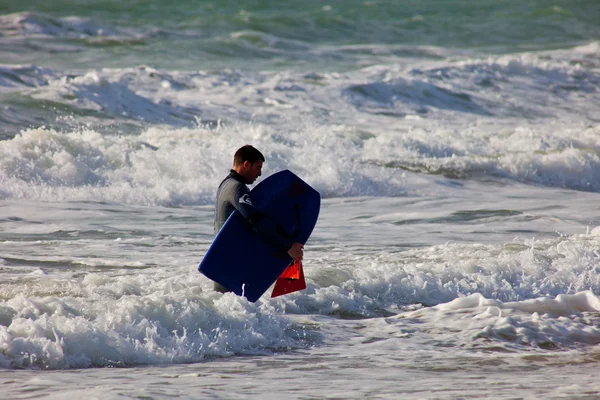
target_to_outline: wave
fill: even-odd
[[[449,90],[427,82],[401,80],[389,82],[381,82],[350,86],[344,91],[350,102],[356,106],[359,110],[386,115],[405,116],[409,114],[422,114],[427,113],[429,107],[445,110],[472,113],[482,115],[492,115],[482,107],[481,107],[467,94]],[[392,109],[407,108],[407,111],[400,114],[396,112],[386,114],[385,110],[380,112],[369,106],[370,103]]]
[[[0,86],[21,98],[52,101],[58,110],[63,105],[69,106],[75,116],[90,110],[98,111],[97,118],[114,119],[119,122],[123,116],[133,120],[181,126],[197,117],[204,119],[226,119],[235,108],[234,118],[270,118],[282,108],[292,117],[310,116],[313,120],[331,123],[345,123],[357,115],[375,125],[386,123],[388,117],[396,117],[398,124],[411,117],[455,121],[473,116],[481,119],[496,118],[513,118],[529,122],[554,118],[584,119],[593,123],[598,120],[597,88],[600,84],[600,78],[595,71],[600,67],[594,55],[594,44],[565,51],[532,53],[462,61],[419,61],[417,66],[378,65],[344,73],[246,72],[228,70],[216,72],[192,72],[166,71],[144,66],[134,68],[62,71],[32,66],[3,66],[0,72]],[[261,33],[258,41],[279,41]],[[218,116],[203,115],[208,109]],[[244,31],[242,38],[255,37]]]
[[[405,171],[435,175],[441,175],[449,179],[474,179],[485,180],[493,178],[506,179],[533,185],[565,188],[584,191],[596,192],[600,191],[600,176],[597,171],[600,166],[600,149],[595,140],[585,143],[579,143],[575,141],[549,151],[543,150],[506,152],[506,150],[496,153],[475,155],[471,154],[458,154],[449,150],[450,156],[441,157],[437,156],[427,157],[423,156],[395,161],[370,160],[369,162],[384,168],[400,169]],[[597,135],[596,129],[584,133],[591,137]],[[511,135],[517,143],[518,135]]]
[[[23,12],[19,13],[0,15],[0,38],[5,39],[47,38],[72,39],[93,43],[89,40],[142,40],[144,36],[140,33],[130,29],[117,28],[108,24],[99,22],[91,18],[87,17],[70,16],[64,17],[56,17],[51,15],[33,12]]]
[[[442,175],[451,180],[510,180],[530,184],[596,192],[600,192],[600,135],[596,129],[566,131],[559,137],[546,137],[549,148],[544,150],[536,148],[546,138],[522,129],[503,138],[493,135],[489,138],[445,134],[445,132],[415,131],[405,135],[370,135],[351,127],[310,126],[284,133],[268,125],[252,123],[209,125],[177,129],[161,127],[150,128],[137,135],[109,135],[84,127],[66,133],[44,128],[26,130],[11,139],[0,142],[0,165],[1,197],[5,199],[23,199],[57,201],[72,199],[121,202],[131,204],[176,206],[212,203],[215,187],[229,169],[233,151],[243,144],[252,143],[263,151],[267,158],[265,176],[283,168],[293,170],[327,197],[407,195],[411,193],[411,174]]]
[[[597,321],[600,304],[597,271],[600,227],[585,234],[535,241],[527,240],[495,245],[473,244],[448,244],[399,252],[346,256],[316,249],[318,255],[306,269],[308,289],[287,296],[250,303],[234,294],[222,295],[213,291],[210,282],[190,273],[189,266],[170,265],[166,268],[137,268],[130,274],[123,274],[123,268],[88,271],[84,274],[65,275],[65,279],[50,279],[38,268],[20,269],[14,279],[24,283],[4,286],[6,300],[0,306],[0,365],[6,368],[34,368],[55,369],[197,362],[215,357],[268,354],[319,346],[327,342],[319,331],[319,324],[338,319],[361,319],[361,335],[366,339],[371,335],[381,342],[414,336],[431,340],[443,346],[489,351],[551,351],[575,349],[600,343]],[[355,344],[356,333],[353,329],[351,340]]]
[[[254,72],[227,70],[215,72],[166,71],[145,66],[85,71],[70,71],[32,66],[0,66],[0,94],[8,106],[1,108],[2,133],[0,170],[3,198],[62,199],[71,197],[163,205],[204,204],[229,166],[230,153],[243,144],[253,143],[271,155],[267,173],[278,168],[294,168],[327,197],[404,195],[411,192],[410,183],[413,174],[439,176],[454,180],[497,180],[596,192],[600,191],[600,144],[597,124],[598,102],[597,45],[589,44],[575,49],[456,61],[419,61],[419,67],[379,65],[343,73]],[[199,170],[208,171],[199,182],[193,172]]]
[[[190,284],[166,276],[160,284],[141,273],[136,279],[137,283],[125,279],[114,281],[104,274],[89,274],[82,283],[82,292],[78,295],[45,296],[41,297],[18,295],[0,305],[0,334],[2,346],[0,365],[5,368],[30,368],[55,369],[97,367],[122,367],[146,364],[190,363],[217,357],[227,357],[235,354],[258,355],[304,348],[318,340],[320,335],[270,311],[268,307],[252,304],[232,294],[217,297],[214,293],[198,295],[192,294]],[[153,295],[146,290],[136,291],[137,284],[145,281]],[[189,275],[188,271],[179,276]]]
[[[600,299],[591,291],[585,291],[574,294],[560,294],[554,298],[544,297],[507,303],[487,298],[479,294],[472,294],[435,307],[404,313],[387,321],[393,326],[387,331],[400,330],[406,331],[406,326],[415,326],[415,332],[428,334],[440,346],[461,348],[488,352],[517,353],[524,352],[542,354],[549,352],[576,350],[600,343],[600,330],[597,326],[597,315],[600,310]]]

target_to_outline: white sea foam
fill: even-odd
[[[451,327],[453,334],[434,336],[435,340],[474,348],[500,346],[508,350],[523,347],[564,349],[597,343],[598,333],[592,324],[600,300],[593,294],[600,291],[595,275],[599,265],[600,228],[591,229],[588,233],[539,240],[521,239],[499,244],[474,244],[454,243],[397,251],[377,238],[383,222],[376,219],[353,228],[341,228],[349,237],[361,231],[362,243],[347,242],[347,248],[332,249],[326,240],[329,224],[341,222],[338,212],[359,218],[361,207],[337,210],[341,205],[324,209],[324,232],[315,232],[313,248],[308,250],[305,270],[308,286],[305,291],[270,300],[267,294],[254,305],[232,294],[222,295],[212,291],[212,284],[195,271],[195,266],[210,243],[212,208],[182,209],[131,208],[89,203],[69,203],[43,206],[54,210],[39,209],[39,203],[30,202],[31,212],[24,206],[3,209],[3,220],[21,210],[23,218],[12,218],[16,237],[34,235],[45,240],[1,242],[4,280],[2,292],[6,299],[0,306],[0,344],[4,367],[65,368],[191,362],[236,354],[271,354],[280,350],[301,349],[322,344],[321,324],[330,326],[337,317],[366,319],[360,337],[366,341],[372,334],[383,339],[428,335]],[[327,332],[328,342],[333,336],[352,347],[355,339],[346,331]],[[383,330],[380,315],[399,314],[388,319]],[[415,309],[420,304],[434,306],[407,313],[405,307]],[[377,207],[381,200],[373,199],[366,208]],[[389,210],[388,198],[379,207]]]
[[[502,245],[462,244],[447,244],[396,253],[389,252],[379,255],[368,255],[343,259],[338,255],[326,256],[318,262],[326,266],[335,259],[335,269],[321,268],[309,271],[314,284],[315,297],[310,299],[311,307],[320,307],[319,297],[323,299],[322,306],[327,307],[332,296],[348,297],[343,301],[354,303],[344,312],[353,313],[377,312],[370,306],[389,307],[399,304],[411,304],[418,303],[433,305],[446,302],[460,296],[475,294],[504,301],[516,301],[543,296],[556,296],[562,293],[572,293],[587,290],[600,294],[600,286],[595,277],[600,261],[597,249],[600,244],[596,235],[592,234],[541,241],[519,240]],[[338,285],[331,285],[330,282],[344,282]],[[323,309],[324,314],[332,311]],[[364,266],[356,269],[356,265]]]
[[[227,125],[214,129],[201,127],[180,129],[152,128],[138,136],[117,136],[101,134],[94,130],[83,128],[67,133],[44,128],[26,130],[12,139],[0,142],[0,172],[2,198],[60,201],[70,199],[112,201],[134,204],[153,205],[208,204],[213,201],[214,188],[230,168],[232,152],[241,145],[251,143],[263,151],[267,158],[265,176],[279,169],[291,169],[323,193],[324,197],[365,195],[381,196],[411,193],[417,181],[405,171],[447,175],[452,178],[508,178],[518,181],[590,191],[600,191],[599,135],[597,128],[573,127],[548,133],[539,132],[539,127],[530,126],[500,133],[493,131],[483,133],[474,127],[468,130],[414,128],[406,132],[389,132],[366,136],[354,128],[343,126],[307,126],[283,133],[266,125],[252,123]]]
[[[554,350],[559,349],[576,348],[582,345],[594,345],[600,343],[600,330],[597,326],[597,314],[600,309],[600,299],[590,291],[568,295],[562,294],[554,298],[539,298],[516,302],[503,303],[499,301],[488,299],[479,294],[473,294],[430,309],[424,309],[400,315],[400,317],[434,325],[447,325],[453,330],[459,327],[463,335],[442,335],[438,340],[450,340],[456,345],[474,348],[503,348],[509,351],[513,351],[528,347]]]
[[[0,71],[2,85],[40,102],[50,101],[75,111],[72,115],[58,115],[61,128],[43,127],[23,129],[19,135],[0,143],[0,178],[3,182],[2,197],[48,200],[85,199],[154,205],[210,204],[215,186],[229,168],[231,153],[242,144],[252,143],[268,155],[265,173],[284,168],[291,168],[328,197],[365,195],[382,196],[412,193],[419,184],[412,172],[463,179],[509,179],[531,184],[600,192],[600,136],[596,125],[598,76],[571,60],[589,47],[566,51],[516,54],[491,58],[421,63],[419,67],[378,65],[347,73],[243,72],[235,71],[205,72],[163,71],[148,67],[64,72],[34,67],[3,67]],[[104,125],[103,120],[136,125],[141,134],[120,135]],[[12,110],[4,110],[9,121]]]
[[[3,367],[73,368],[94,366],[194,362],[213,356],[227,356],[235,353],[253,354],[280,349],[305,347],[304,338],[291,331],[291,322],[258,305],[254,305],[232,294],[222,296],[215,293],[204,293],[195,286],[193,276],[182,279],[178,276],[167,275],[156,281],[156,273],[124,277],[111,277],[104,274],[89,274],[79,282],[68,280],[60,282],[43,279],[29,287],[26,293],[18,294],[2,304],[2,325],[0,331]],[[63,291],[61,296],[47,295],[54,291]]]

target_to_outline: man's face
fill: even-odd
[[[246,180],[249,184],[254,183],[257,178],[261,175],[262,171],[263,161],[260,160],[253,163],[247,161],[243,163],[242,173],[240,173]]]

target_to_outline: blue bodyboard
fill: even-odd
[[[264,241],[249,225],[239,212],[234,211],[223,226],[199,265],[198,270],[212,280],[219,283],[229,290],[254,302],[275,282],[292,260],[287,253]],[[251,190],[252,202],[257,209],[278,224],[285,234],[295,242],[306,243],[316,224],[320,209],[320,194],[288,169],[269,176]]]

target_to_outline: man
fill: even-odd
[[[250,191],[246,185],[252,184],[261,174],[265,158],[259,150],[250,145],[246,145],[235,151],[233,163],[233,167],[229,174],[218,186],[214,229],[216,235],[233,211],[237,210],[251,226],[253,230],[265,240],[278,248],[287,251],[291,258],[295,260],[303,260],[303,243],[293,243],[287,238],[281,235],[278,231],[275,223],[255,208],[251,201]],[[224,293],[229,291],[224,287],[215,281],[214,286],[215,290]]]

